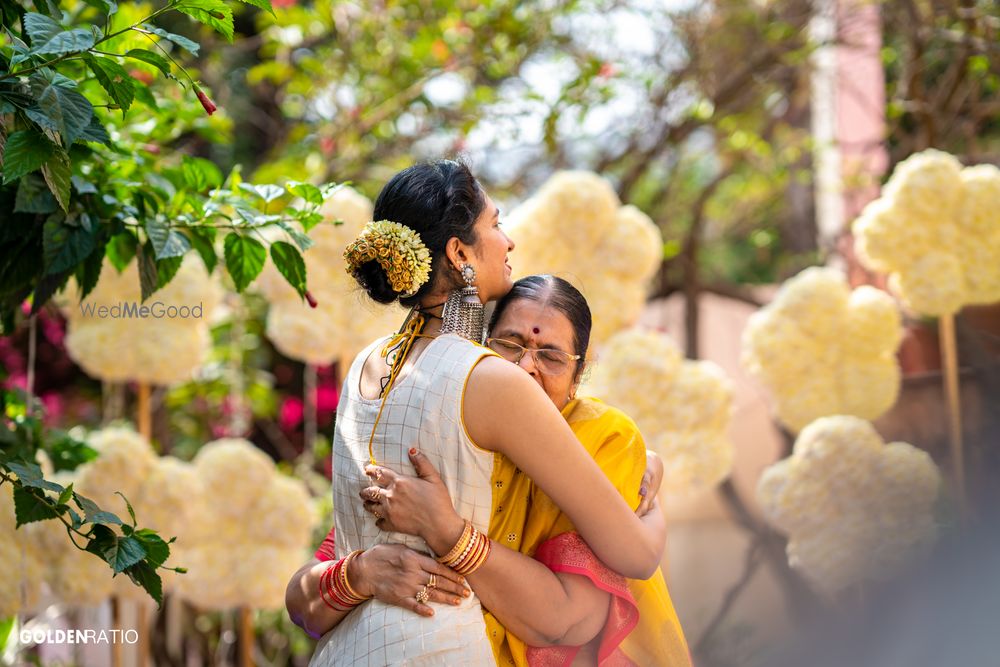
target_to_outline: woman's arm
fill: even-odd
[[[604,629],[611,595],[596,587],[586,577],[565,573],[556,574],[537,560],[494,542],[489,557],[483,565],[468,577],[468,581],[486,608],[490,610],[508,630],[531,646],[576,645],[586,644]],[[435,553],[446,554],[458,539],[450,540],[448,536],[454,528],[460,536],[466,521],[456,513],[448,491],[435,468],[423,454],[416,450],[410,450],[410,458],[417,473],[416,477],[402,475],[384,467],[378,467],[376,485],[361,491],[366,511],[373,512],[377,509],[381,518],[376,522],[380,529],[423,536]]]
[[[665,523],[654,519],[658,513],[647,513],[648,522],[635,515],[600,469],[581,447],[566,422],[538,384],[519,368],[499,358],[486,357],[473,369],[466,388],[463,411],[465,425],[474,441],[483,448],[504,453],[540,487],[569,517],[586,542],[600,559],[612,569],[629,578],[646,579],[654,573],[660,562],[666,539]],[[457,541],[461,533],[460,527],[457,532],[442,537]]]
[[[418,602],[414,596],[429,580],[431,574],[436,575],[436,586],[429,589],[429,600],[456,605],[469,594],[461,577],[435,560],[399,544],[379,544],[365,551],[349,563],[348,578],[355,590],[361,595],[374,597],[384,602],[409,609],[421,615],[433,616],[433,608]],[[335,610],[325,603],[320,592],[320,580],[323,574],[335,562],[313,558],[293,575],[286,588],[286,608],[292,621],[314,638],[319,638],[339,623],[350,612]]]

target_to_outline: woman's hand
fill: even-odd
[[[457,606],[470,593],[464,584],[464,578],[432,558],[399,544],[377,544],[352,560],[348,576],[354,589],[361,595],[372,595],[383,602],[408,609],[424,616],[432,616],[434,612],[431,607],[417,600],[417,595],[427,587],[428,600]]]
[[[664,473],[664,466],[661,458],[654,451],[646,450],[647,462],[645,471],[640,486],[639,493],[642,499],[636,510],[636,514],[641,517],[648,513],[652,508],[661,485]]]
[[[414,478],[381,466],[366,466],[366,474],[373,479],[373,485],[365,488],[359,494],[364,502],[364,508],[376,517],[376,526],[383,530],[405,533],[423,538],[435,553],[442,555],[448,552],[461,536],[465,523],[455,510],[447,489],[435,468],[423,454],[412,448],[408,453],[418,475]]]

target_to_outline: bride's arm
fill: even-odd
[[[610,568],[628,578],[645,579],[652,575],[660,563],[666,539],[666,526],[659,512],[650,512],[642,518],[636,516],[593,460],[581,446],[570,428],[540,386],[522,370],[499,358],[486,357],[477,365],[470,376],[464,397],[463,416],[469,434],[480,447],[505,454],[539,486],[568,516],[591,549]],[[451,534],[438,536],[443,541],[457,542],[462,532],[452,527]]]
[[[610,594],[585,577],[565,572],[555,572],[536,560],[495,542],[488,558],[479,569],[469,575],[469,583],[482,602],[510,632],[532,646],[568,645],[577,646],[587,643],[604,628],[609,610]],[[422,537],[437,554],[450,552],[455,533],[462,533],[465,522],[455,511],[448,491],[435,468],[421,452],[412,449],[409,456],[417,476],[405,475],[382,466],[370,466],[366,469],[373,483],[359,494],[367,511],[381,517],[376,524],[383,530],[401,532]],[[648,482],[645,491],[653,497],[652,510],[641,518],[655,537],[665,524],[655,502],[658,481]],[[616,446],[629,447],[628,443],[615,442]]]

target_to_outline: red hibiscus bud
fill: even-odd
[[[316,300],[312,295],[310,291],[306,290],[304,295],[308,303],[311,308],[316,308],[318,304]]]
[[[200,102],[207,113],[210,117],[217,109],[217,106],[209,98],[196,84],[194,90]]]

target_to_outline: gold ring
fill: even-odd
[[[435,588],[436,586],[436,575],[432,573],[429,577],[429,580],[426,586],[429,588]]]
[[[381,520],[383,517],[381,513],[377,510],[373,510],[373,516],[375,517],[376,521]]]
[[[424,604],[429,600],[429,591],[428,586],[422,586],[418,592],[415,597],[418,602]]]

